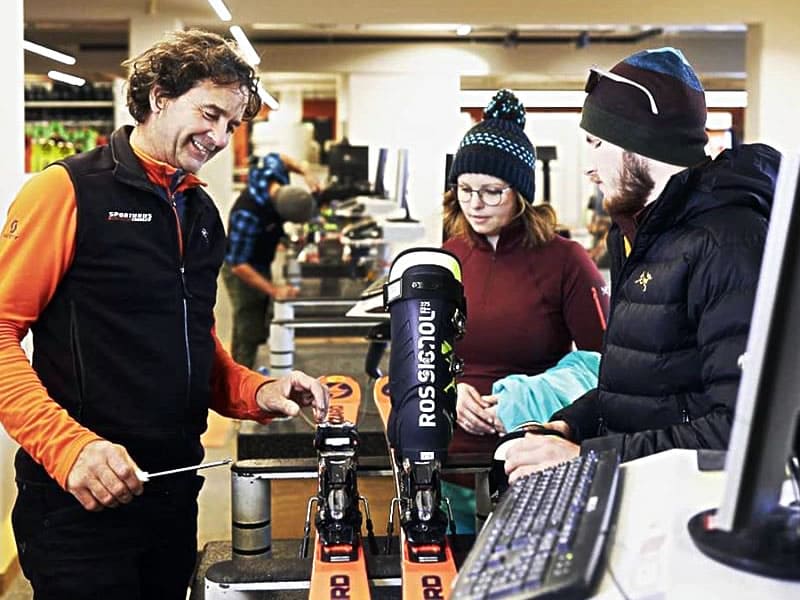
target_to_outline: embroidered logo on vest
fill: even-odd
[[[19,236],[18,231],[19,227],[19,223],[18,219],[15,219],[8,223],[5,231],[3,233],[2,237],[6,239],[12,239],[16,240]]]
[[[646,270],[641,272],[639,278],[634,282],[642,287],[642,291],[644,294],[647,290],[648,283],[653,279],[652,275]]]
[[[141,222],[152,222],[152,213],[137,213],[129,212],[109,211],[107,219],[109,221]]]

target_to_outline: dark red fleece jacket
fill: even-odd
[[[577,243],[558,236],[540,248],[526,248],[522,243],[522,225],[517,220],[501,232],[496,251],[483,237],[474,245],[464,238],[451,238],[443,246],[461,260],[467,305],[467,334],[456,346],[456,354],[465,360],[465,373],[458,381],[472,385],[482,394],[490,394],[493,381],[511,374],[538,374],[553,366],[570,350],[573,340],[578,349],[600,351],[602,344],[603,329],[591,288],[596,289],[599,302],[605,318],[608,311],[608,295],[605,282],[584,248]]]

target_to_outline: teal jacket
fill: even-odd
[[[511,375],[496,381],[492,387],[492,394],[498,397],[497,415],[509,433],[523,424],[531,421],[548,422],[552,414],[568,405],[588,391],[597,386],[600,356],[598,352],[578,350],[568,353],[554,366],[542,373],[534,376]]]

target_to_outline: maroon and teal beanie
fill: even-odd
[[[490,175],[505,181],[529,201],[533,201],[535,188],[534,181],[535,152],[532,143],[524,131],[526,116],[524,106],[510,90],[502,89],[497,92],[484,110],[483,120],[471,128],[464,137],[453,160],[448,178],[448,183],[455,184],[462,173],[473,173]]]
[[[665,47],[657,49],[640,51],[621,61],[608,72],[592,67],[586,86],[587,93],[582,112],[581,127],[591,135],[621,147],[626,150],[666,163],[682,166],[692,166],[706,159],[704,148],[707,142],[705,127],[707,114],[704,90],[696,74],[680,50]]]

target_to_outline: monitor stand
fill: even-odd
[[[390,218],[386,219],[388,222],[405,223],[419,223],[419,221],[415,219],[411,218],[408,206],[405,206],[405,217]]]
[[[788,506],[777,506],[762,523],[739,531],[726,531],[713,528],[713,518],[716,513],[716,508],[701,512],[692,517],[688,523],[689,534],[696,545],[704,554],[722,563],[746,572],[784,580],[800,581],[800,504],[795,503]]]

